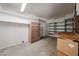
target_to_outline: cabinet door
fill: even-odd
[[[57,41],[57,49],[67,55],[72,56],[77,56],[78,54],[78,43],[76,42],[71,41],[73,40],[66,39],[62,39],[58,38]]]
[[[40,24],[35,22],[32,22],[31,25],[31,43],[36,42],[36,41],[40,40]]]

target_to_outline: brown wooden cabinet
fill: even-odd
[[[68,39],[64,39],[58,38],[57,41],[57,49],[62,52],[65,54],[63,55],[73,56],[77,56],[78,54],[78,42],[74,42],[74,41]]]
[[[31,25],[31,43],[35,42],[39,40],[40,40],[40,23],[32,22]]]
[[[60,55],[67,56],[65,55],[70,56],[78,56],[79,54],[79,35],[76,34],[72,32],[61,32],[60,34],[59,32],[59,37],[57,39],[57,50],[63,53],[64,54],[59,53],[58,55]]]

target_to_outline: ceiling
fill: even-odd
[[[74,5],[73,3],[29,3],[27,4],[23,13],[20,12],[21,4],[22,3],[0,3],[0,6],[4,9],[8,11],[19,13],[20,13],[24,15],[28,14],[32,14],[46,19],[57,18],[58,18],[70,13],[73,13]]]

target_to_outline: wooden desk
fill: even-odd
[[[63,38],[61,39],[65,38],[63,39],[69,39],[70,40],[79,42],[79,35],[75,33],[71,32],[59,32],[58,34],[59,38]]]

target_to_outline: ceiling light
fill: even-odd
[[[22,3],[21,8],[21,10],[19,11],[24,12],[25,6],[26,8],[27,3]]]

